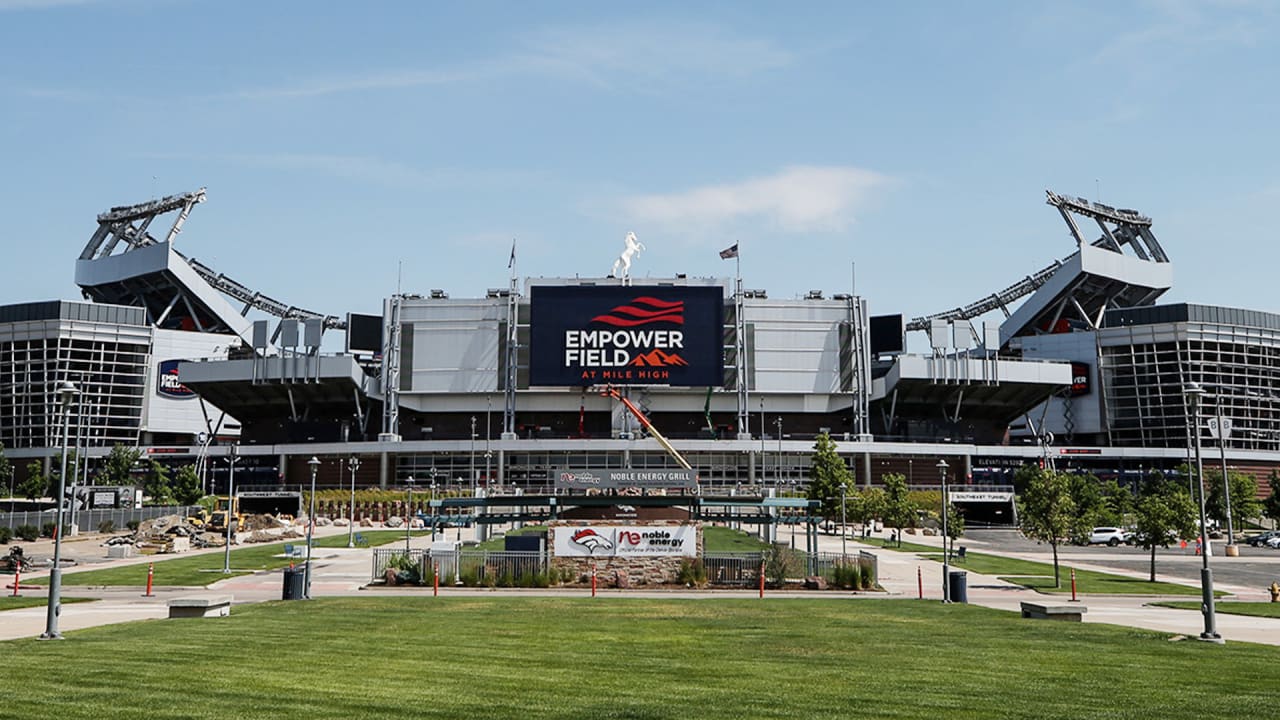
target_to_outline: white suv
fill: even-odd
[[[1130,533],[1126,530],[1114,527],[1096,527],[1092,529],[1088,542],[1090,544],[1106,544],[1113,547],[1130,541]]]

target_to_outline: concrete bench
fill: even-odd
[[[233,595],[216,595],[214,596],[196,596],[176,598],[168,600],[169,618],[210,617],[228,617],[233,599]]]
[[[1040,619],[1066,621],[1081,622],[1083,614],[1087,612],[1087,608],[1080,605],[1051,605],[1024,601],[1020,603],[1021,609],[1021,617],[1025,619]]]

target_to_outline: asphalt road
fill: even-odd
[[[1213,540],[1213,553],[1209,560],[1215,584],[1261,589],[1280,581],[1280,550],[1251,547],[1242,543],[1238,545],[1239,557],[1225,557],[1223,549],[1226,540]],[[1126,546],[1069,546],[1059,546],[1059,560],[1067,560],[1134,573],[1147,573],[1150,569],[1150,550]],[[1016,530],[971,529],[957,545],[965,545],[967,540],[972,551],[999,554],[1039,555],[1044,560],[1051,559],[1051,550],[1048,545],[1029,540]],[[1203,561],[1194,551],[1194,543],[1185,547],[1156,548],[1156,570],[1159,577],[1176,579],[1185,583],[1198,584]]]

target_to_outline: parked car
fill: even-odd
[[[1255,547],[1260,547],[1267,544],[1269,540],[1276,537],[1280,537],[1280,530],[1272,530],[1256,534],[1248,538],[1245,542],[1249,545]]]
[[[1105,544],[1113,547],[1123,543],[1130,543],[1130,532],[1122,528],[1110,527],[1094,527],[1091,532],[1088,540],[1088,544]]]
[[[1273,549],[1280,549],[1280,535],[1276,535],[1269,538],[1264,543],[1266,547]]]

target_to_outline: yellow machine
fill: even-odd
[[[212,532],[223,532],[227,531],[228,515],[228,498],[219,496],[216,500],[215,509],[210,515],[205,527]],[[232,532],[237,532],[243,523],[243,517],[239,510],[239,498],[230,498],[230,519]]]

